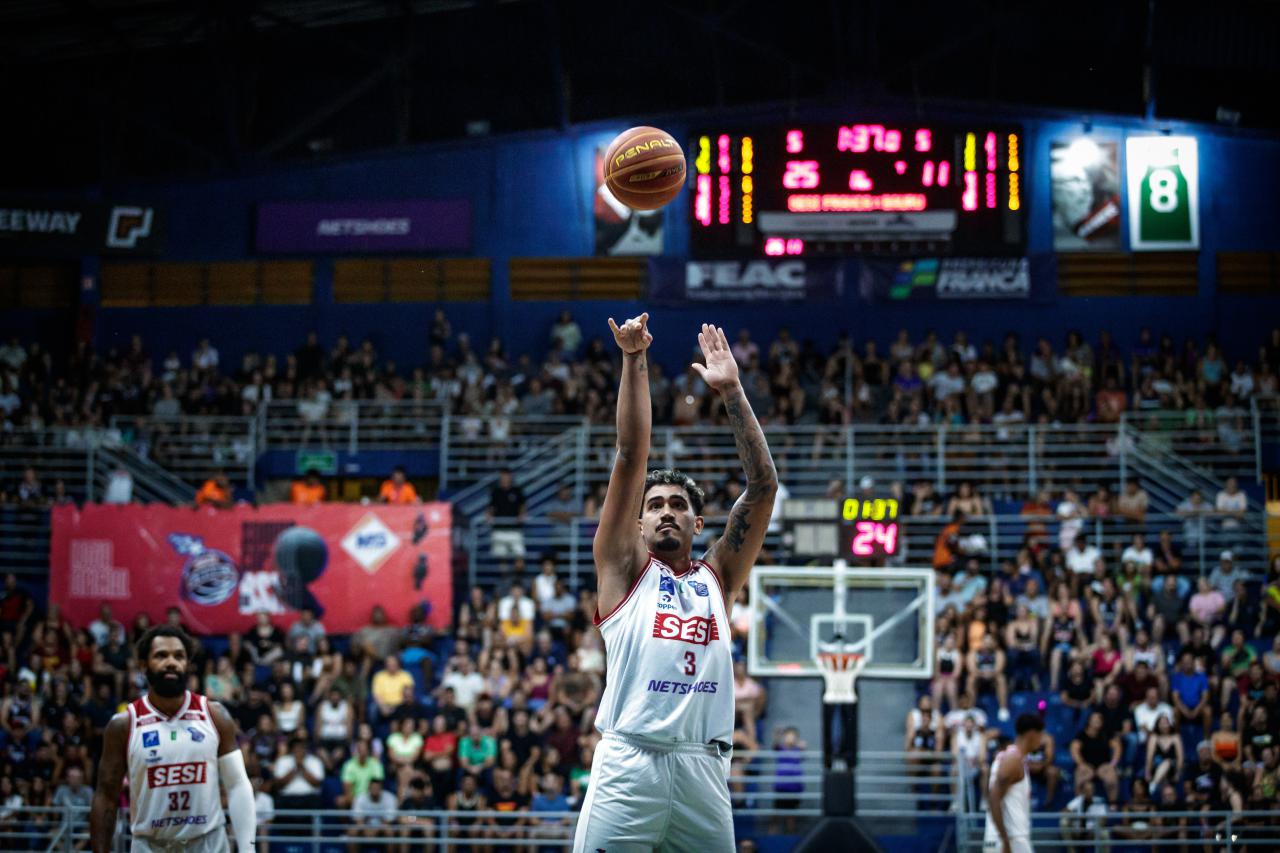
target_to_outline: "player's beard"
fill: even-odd
[[[164,698],[174,698],[181,695],[185,689],[183,675],[169,672],[159,672],[148,670],[146,676],[150,688],[158,695]]]
[[[655,551],[663,552],[667,552],[679,550],[681,546],[679,539],[669,534],[665,534],[654,541],[653,547]]]

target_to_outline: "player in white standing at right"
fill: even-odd
[[[1031,853],[1034,849],[1031,843],[1030,792],[1030,779],[1025,765],[1027,755],[1039,749],[1044,729],[1043,720],[1036,714],[1021,714],[1015,722],[1015,741],[995,757],[989,779],[988,806],[984,835],[984,850],[998,850],[1002,853]]]

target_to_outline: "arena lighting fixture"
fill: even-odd
[[[1064,163],[1083,169],[1088,169],[1100,163],[1103,158],[1102,152],[1095,140],[1088,136],[1080,136],[1071,142],[1064,153]]]

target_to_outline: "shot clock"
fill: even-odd
[[[866,499],[848,498],[843,501],[840,529],[840,552],[847,559],[867,559],[895,555],[898,550],[899,526],[897,520],[900,503],[895,499]]]
[[[879,562],[898,553],[901,546],[900,505],[898,500],[891,498],[872,498],[860,497],[838,501],[827,499],[794,499],[784,502],[782,518],[788,532],[791,551],[796,557],[818,557],[841,558],[854,563]]]
[[[760,129],[695,131],[691,143],[691,248],[696,257],[783,256],[868,252],[887,254],[927,251],[931,253],[1020,254],[1025,247],[1025,172],[1022,128],[1014,125],[955,126],[863,120],[839,124],[778,126]]]

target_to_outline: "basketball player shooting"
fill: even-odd
[[[90,813],[90,839],[93,853],[107,853],[112,847],[122,780],[127,772],[131,807],[132,853],[229,853],[218,781],[227,788],[227,802],[238,853],[254,852],[256,825],[254,795],[236,739],[236,724],[222,705],[185,689],[192,640],[181,629],[163,625],[148,630],[137,642],[137,655],[144,664],[149,691],[111,719],[104,732],[103,752]]]
[[[704,324],[698,338],[706,364],[693,364],[702,380],[721,395],[748,484],[731,510],[725,532],[699,560],[692,557],[693,538],[703,530],[703,493],[692,478],[672,470],[647,471],[652,416],[646,352],[652,341],[646,313],[619,326],[608,320],[624,359],[618,401],[616,455],[593,546],[598,586],[597,619],[607,652],[607,682],[595,722],[601,734],[575,836],[574,853],[631,853],[641,851],[732,851],[734,847],[731,807],[727,786],[734,719],[732,658],[727,610],[746,580],[761,547],[777,491],[777,474],[763,433],[740,384],[737,367],[722,329]]]
[[[988,785],[988,812],[985,823],[983,849],[1003,853],[1032,853],[1030,807],[1030,782],[1025,766],[1026,757],[1040,748],[1044,727],[1042,719],[1036,714],[1023,714],[1015,721],[1015,741],[994,758]]]

